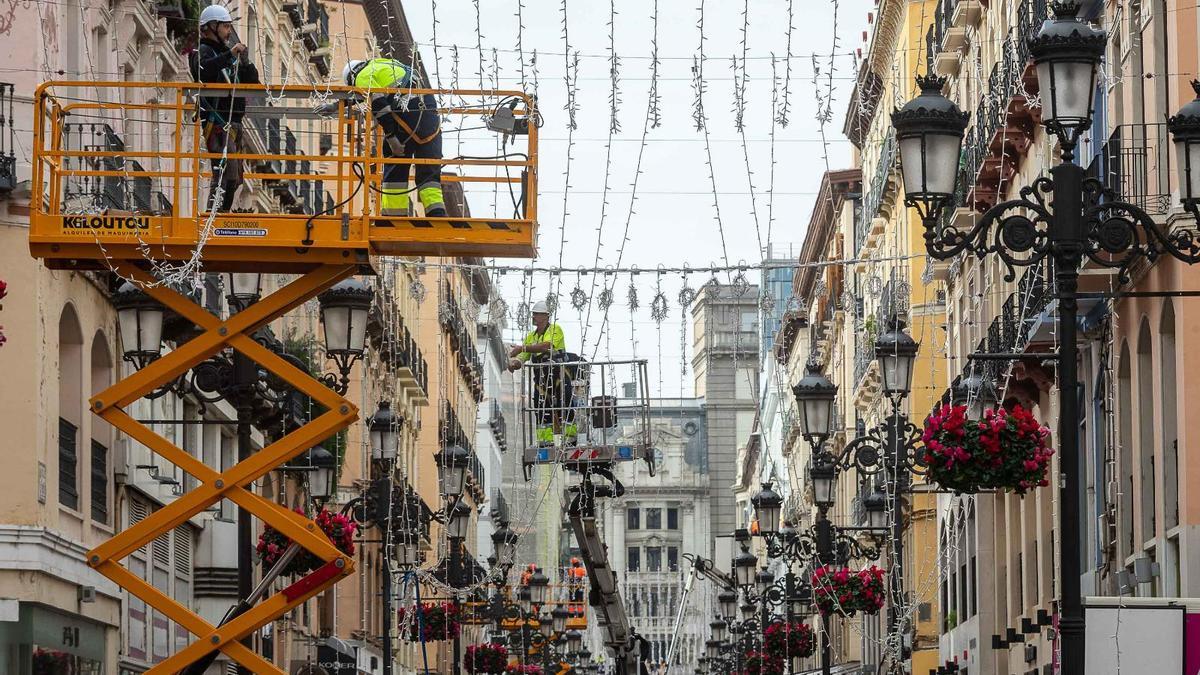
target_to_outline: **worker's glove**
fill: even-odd
[[[338,109],[338,101],[331,100],[320,104],[314,108],[314,113],[322,117],[328,118],[334,116]]]

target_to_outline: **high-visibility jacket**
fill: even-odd
[[[361,68],[355,78],[355,86],[363,89],[372,90],[409,87],[412,82],[411,73],[407,67],[399,61],[385,58],[370,59],[365,66]]]
[[[523,344],[528,345],[537,344],[543,342],[550,342],[554,352],[565,352],[565,337],[561,328],[558,324],[550,323],[544,332],[531,331],[525,338]],[[528,361],[533,354],[529,352],[519,352],[517,358],[523,361]]]

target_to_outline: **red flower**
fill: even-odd
[[[508,650],[504,645],[494,643],[467,645],[463,663],[465,670],[472,675],[497,675],[505,672],[508,666]]]
[[[886,599],[886,592],[883,581],[884,570],[874,566],[855,572],[842,568],[832,573],[825,567],[819,568],[814,573],[811,580],[814,595],[819,611],[824,615],[839,613],[850,617],[860,611],[866,614],[876,614],[883,606]]]
[[[931,480],[943,487],[960,492],[976,492],[982,489],[1006,489],[1021,493],[1045,480],[1052,451],[1048,446],[1049,433],[1028,410],[1016,405],[1012,409],[998,408],[985,411],[983,419],[977,423],[965,424],[966,406],[939,406],[926,420],[922,435],[927,451],[924,456]]]
[[[356,527],[354,523],[344,516],[323,509],[316,514],[314,521],[334,546],[345,555],[352,556],[355,550],[353,537]],[[259,538],[256,548],[260,559],[266,568],[272,567],[291,545],[292,541],[268,524]],[[291,560],[282,572],[282,576],[293,576],[307,574],[325,563],[311,552],[302,549]],[[294,512],[305,515],[302,509],[296,508]]]

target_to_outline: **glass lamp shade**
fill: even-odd
[[[418,544],[414,538],[407,536],[401,536],[394,544],[395,555],[397,564],[402,567],[413,567],[420,564]]]
[[[997,406],[999,402],[996,389],[992,382],[981,374],[973,372],[962,379],[952,392],[952,402],[956,405],[963,405],[967,407],[967,418],[976,421],[982,419],[985,411]]]
[[[261,273],[235,273],[228,272],[220,274],[229,301],[232,306],[242,308],[256,301],[261,295],[261,283],[262,277]]]
[[[832,434],[834,422],[833,408],[838,389],[820,370],[820,365],[814,360],[809,360],[806,375],[792,389],[798,405],[802,434],[810,443],[821,444]]]
[[[717,659],[720,655],[721,640],[714,639],[710,639],[705,642],[705,650],[706,654],[709,659]]]
[[[344,359],[361,356],[365,348],[367,320],[370,307],[374,297],[374,291],[363,283],[355,279],[347,279],[338,283],[318,296],[322,323],[324,328],[325,346],[327,354],[335,359]]]
[[[905,322],[900,317],[892,316],[889,320],[889,329],[877,339],[875,346],[876,354],[880,364],[883,394],[891,396],[907,396],[911,389],[912,368],[919,346],[904,330]]]
[[[442,494],[448,497],[456,497],[462,494],[465,484],[465,478],[470,459],[470,454],[466,449],[459,446],[449,446],[434,456],[438,465],[442,484]]]
[[[502,522],[497,530],[494,531],[491,537],[493,543],[494,551],[497,560],[500,565],[506,565],[511,564],[515,561],[518,538],[516,533],[510,529],[507,522]]]
[[[1192,208],[1200,198],[1200,80],[1193,80],[1192,85],[1197,97],[1183,106],[1177,114],[1168,119],[1167,126],[1173,138],[1178,166],[1178,180],[1181,191],[1181,198],[1186,207]]]
[[[888,521],[886,505],[886,497],[881,491],[875,491],[863,498],[863,504],[866,514],[868,527],[876,529],[884,529],[888,527]]]
[[[590,665],[590,661],[592,657],[591,651],[585,646],[584,646],[579,649],[577,654],[579,663],[582,665],[586,666]]]
[[[112,303],[118,314],[118,326],[123,349],[124,360],[134,363],[139,369],[160,356],[161,350],[164,307],[133,282],[125,282],[112,297]]]
[[[381,401],[377,410],[368,421],[372,458],[376,460],[394,460],[397,456],[399,441],[399,430],[403,421],[393,412],[388,401]]]
[[[472,509],[467,504],[460,500],[456,500],[449,509],[448,518],[447,531],[448,535],[451,539],[462,540],[467,537]]]
[[[309,463],[312,469],[308,477],[308,484],[310,497],[315,500],[325,501],[331,497],[335,488],[334,484],[336,469],[336,457],[323,447],[318,445],[311,448],[308,453]]]
[[[813,502],[821,507],[830,507],[835,500],[835,495],[837,471],[833,463],[822,457],[815,457],[809,467],[808,476],[811,489]]]
[[[783,498],[772,489],[771,483],[762,483],[762,489],[751,498],[760,534],[764,536],[774,534],[778,531],[783,502]]]
[[[579,631],[574,629],[566,632],[566,639],[567,649],[570,654],[576,654],[582,645],[582,633]]]
[[[763,595],[774,582],[774,575],[768,569],[764,568],[756,574],[755,580],[758,592]]]
[[[1078,4],[1074,2],[1063,2],[1052,5],[1054,16],[1046,20],[1038,34],[1029,41],[1030,53],[1035,63],[1042,106],[1042,123],[1049,130],[1057,134],[1064,145],[1073,146],[1081,132],[1090,127],[1098,67],[1106,49],[1107,37],[1104,31],[1098,30],[1077,17]]]
[[[920,94],[892,114],[893,125],[896,130],[906,201],[921,208],[923,215],[932,214],[936,208],[949,202],[955,194],[962,143],[969,116],[941,93],[946,79],[935,76],[921,76],[916,79]]]
[[[552,635],[553,631],[552,617],[549,612],[543,612],[538,619],[538,631],[543,637],[548,638]],[[543,642],[543,649],[545,645]]]
[[[746,621],[753,618],[757,610],[757,605],[748,601],[747,601],[740,604],[740,609],[742,620]]]
[[[729,589],[718,594],[718,599],[719,611],[722,617],[733,617],[736,611],[737,599],[737,594]]]
[[[719,619],[710,623],[710,630],[713,639],[720,641],[725,640],[728,634],[728,624],[723,620]]]
[[[757,564],[757,558],[752,554],[748,552],[742,552],[733,559],[733,568],[735,581],[738,586],[743,588],[751,586],[754,582],[755,571]]]
[[[537,567],[529,580],[528,586],[530,590],[530,603],[540,606],[547,602],[549,593],[549,578],[543,573],[542,568]]]
[[[559,606],[554,609],[552,613],[554,632],[561,632],[565,631],[568,618],[569,618],[570,614],[566,608]]]

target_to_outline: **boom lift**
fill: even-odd
[[[643,670],[642,640],[633,629],[617,587],[617,577],[609,561],[607,547],[596,524],[596,500],[621,497],[625,490],[612,471],[616,462],[645,460],[651,475],[655,474],[650,435],[646,360],[591,362],[569,359],[527,364],[525,407],[527,433],[524,460],[527,481],[535,464],[558,464],[582,476],[581,482],[568,488],[572,496],[566,512],[590,580],[589,604],[596,607],[606,646],[613,652],[617,675],[638,675]],[[634,397],[621,400],[608,392],[607,383],[615,380],[611,371],[618,366],[629,367],[637,384]],[[574,440],[567,433],[556,433],[553,443],[538,440],[531,430],[550,423],[557,432],[574,429]],[[591,397],[593,382],[600,383],[599,395]]]
[[[140,284],[152,298],[198,327],[201,333],[90,399],[91,411],[193,477],[198,486],[86,554],[88,564],[196,636],[195,641],[147,672],[158,674],[177,673],[215,648],[257,674],[283,672],[238,641],[352,573],[355,564],[320,534],[314,522],[243,487],[356,421],[358,408],[324,384],[254,340],[253,332],[354,273],[373,273],[372,255],[532,256],[536,226],[537,131],[530,99],[520,92],[416,90],[399,93],[434,93],[459,101],[506,99],[525,130],[523,159],[448,158],[444,160],[383,159],[379,131],[372,118],[340,103],[334,119],[322,123],[311,116],[313,89],[303,86],[215,85],[157,82],[56,82],[40,85],[35,96],[33,180],[30,251],[50,268],[111,270]],[[222,499],[231,499],[323,561],[323,565],[225,624],[215,627],[120,564],[126,556]],[[328,411],[220,473],[130,416],[127,406],[226,348],[238,351]],[[266,120],[267,133],[248,125],[250,151],[234,155],[251,167],[245,178],[267,184],[330,188],[331,196],[284,213],[206,214],[204,194],[209,178],[205,165],[223,155],[206,151],[194,119],[196,94],[214,88],[225,94],[275,100],[281,105],[249,107],[248,122]],[[497,182],[520,192],[519,212],[510,217],[382,218],[377,197],[384,163],[432,163],[461,167],[463,175],[443,177],[465,184]],[[202,255],[205,271],[298,273],[286,286],[224,320],[155,277]],[[279,143],[279,119],[307,117],[315,127],[329,126],[334,140],[327,154],[317,158],[331,167],[324,175],[300,170],[315,157]],[[71,124],[142,124],[167,132],[134,134],[142,143],[72,144]],[[121,209],[89,197],[131,187],[158,187],[159,200]],[[490,115],[497,103],[442,108],[443,115]],[[100,191],[77,190],[81,182],[101,187]],[[328,92],[351,92],[350,87],[327,87]],[[80,92],[94,93],[95,100],[80,99]]]

